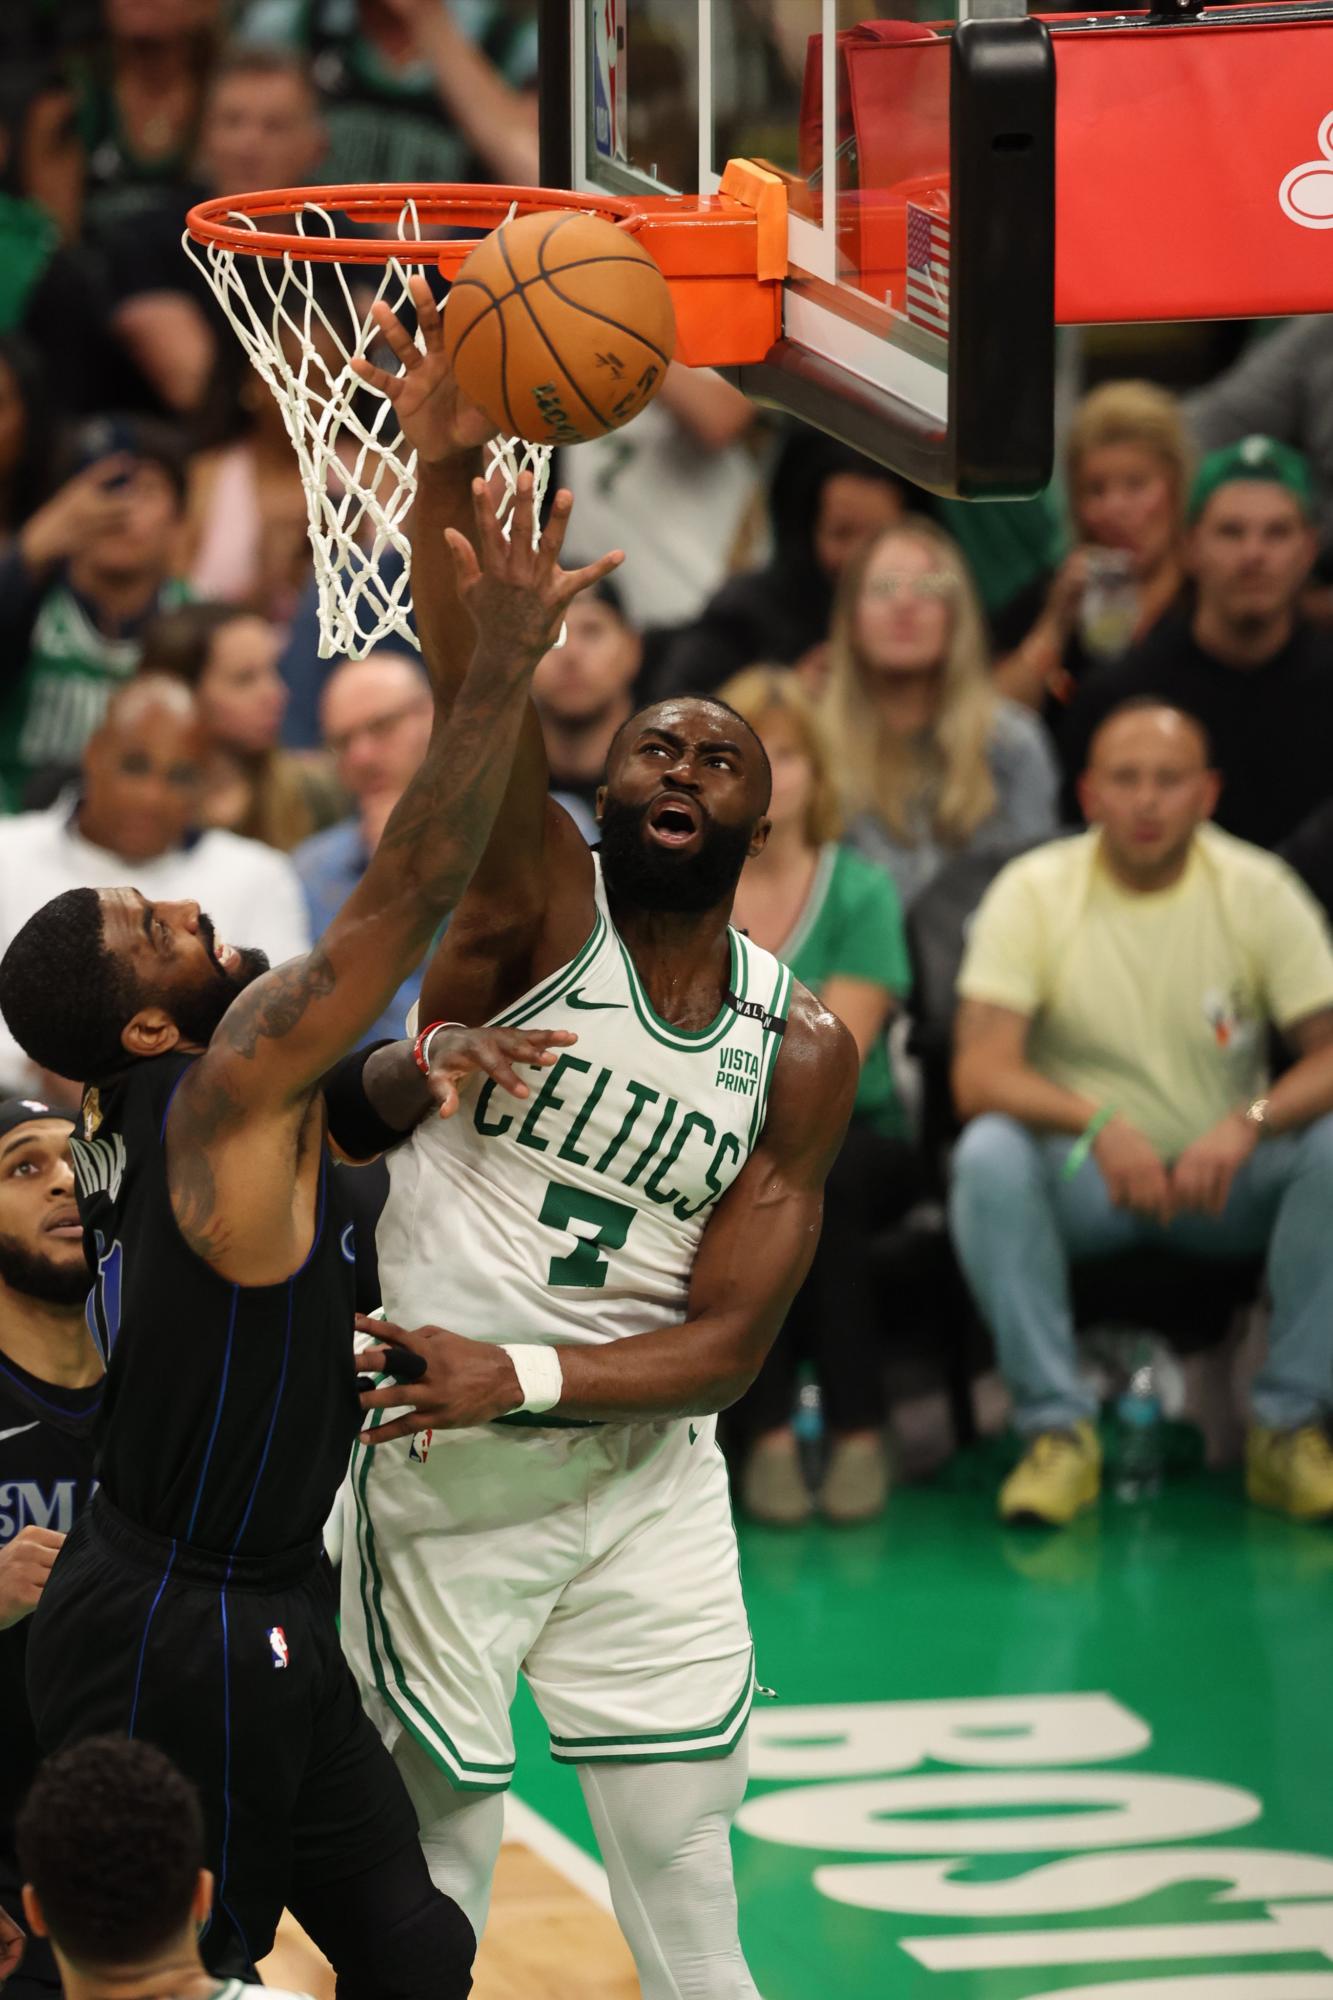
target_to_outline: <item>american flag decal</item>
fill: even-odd
[[[949,215],[908,202],[906,206],[906,314],[908,321],[947,339],[949,318],[950,236]]]

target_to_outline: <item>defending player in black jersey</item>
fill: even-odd
[[[60,1545],[91,1497],[93,1482],[92,1426],[101,1399],[102,1365],[83,1318],[88,1282],[69,1154],[71,1117],[34,1100],[0,1100],[0,1739],[0,1908],[19,1918],[21,1881],[14,1849],[15,1815],[37,1767],[37,1754],[24,1688],[24,1665],[31,1620]],[[30,1938],[20,1966],[5,1988],[13,2000],[58,2000],[61,1983],[46,1943]]]
[[[449,540],[478,640],[462,693],[437,719],[425,761],[396,808],[365,877],[312,952],[278,970],[218,937],[194,903],[152,904],[133,889],[67,892],[30,919],[0,964],[0,1007],[18,1041],[40,1066],[87,1079],[75,1173],[95,1282],[94,1327],[109,1360],[95,1503],[59,1558],[31,1632],[28,1685],[43,1749],[116,1729],[155,1740],[200,1788],[217,1895],[204,1953],[213,1972],[247,1972],[268,1947],[284,1900],[334,1964],[343,1997],[465,1994],[474,1940],[464,1918],[430,1886],[406,1792],[361,1711],[338,1645],[318,1534],[347,1462],[358,1416],[351,1362],[352,1255],[326,1156],[321,1078],[376,1020],[464,888],[483,849],[507,780],[532,672],[573,594],[615,566],[618,554],[568,575],[557,564],[572,501],[562,493],[534,551],[531,482],[523,481],[508,543],[487,490],[476,481],[477,555],[457,532]],[[483,419],[455,406],[452,382],[444,390],[461,441],[484,435]]]

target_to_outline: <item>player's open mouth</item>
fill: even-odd
[[[671,847],[684,847],[699,836],[702,830],[702,817],[699,807],[691,800],[677,795],[659,800],[650,810],[647,821],[649,832],[658,843]]]
[[[81,1240],[83,1232],[77,1209],[73,1207],[59,1209],[43,1224],[43,1232],[51,1234],[65,1240]]]
[[[238,949],[214,938],[212,949],[214,958],[225,972],[233,973],[239,969],[241,962],[241,955]]]

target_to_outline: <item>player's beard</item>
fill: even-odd
[[[259,948],[239,948],[240,964],[234,971],[228,971],[213,956],[216,937],[214,924],[207,915],[201,913],[198,921],[201,936],[208,950],[211,970],[202,970],[196,986],[172,994],[166,1005],[185,1040],[206,1048],[235,998],[253,981],[269,970],[269,958]]]
[[[697,850],[686,854],[657,844],[644,837],[648,806],[629,805],[606,796],[600,826],[603,876],[609,893],[620,902],[652,911],[681,914],[702,914],[732,897],[746,859],[754,828],[748,826],[723,827],[703,813],[703,834]]]
[[[0,1234],[0,1280],[13,1292],[50,1304],[74,1307],[84,1303],[92,1282],[82,1257],[68,1263],[32,1250],[13,1237]]]

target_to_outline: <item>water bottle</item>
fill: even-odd
[[[1118,1441],[1115,1484],[1115,1498],[1130,1504],[1150,1499],[1160,1492],[1163,1476],[1165,1440],[1162,1406],[1150,1342],[1141,1342],[1130,1374],[1116,1402]]]
[[[824,1439],[824,1426],[821,1391],[817,1381],[807,1379],[800,1385],[792,1425],[797,1442],[799,1455],[808,1479],[817,1484],[822,1469],[821,1462]]]

